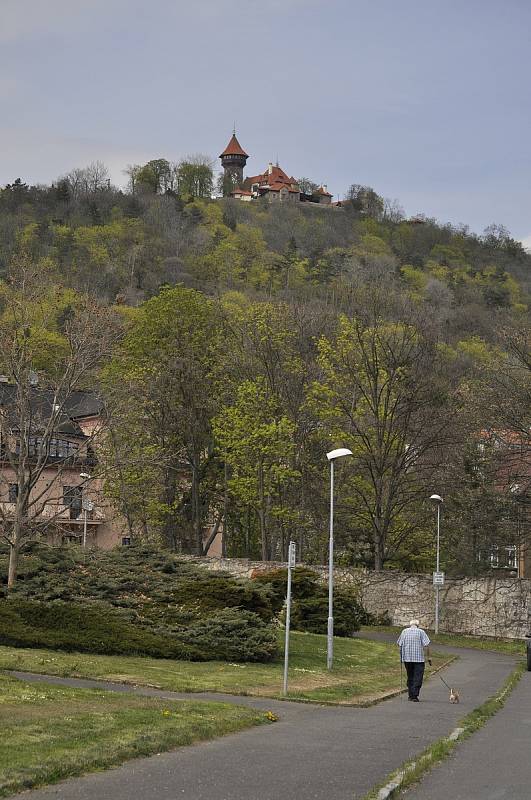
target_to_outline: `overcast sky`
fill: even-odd
[[[442,221],[468,224],[477,232],[496,220],[531,245],[531,47],[531,2],[525,0],[191,0],[0,0],[0,185],[19,177],[30,183],[49,182],[70,169],[100,159],[106,163],[116,184],[123,184],[125,165],[163,156],[171,161],[198,151],[217,158],[230,137],[234,121],[240,142],[249,154],[249,174],[261,172],[271,159],[291,174],[327,183],[330,191],[341,197],[351,183],[369,184],[385,197],[398,198],[409,214],[423,212]]]

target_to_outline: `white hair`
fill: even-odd
[[[410,622],[410,626],[417,626],[418,628],[419,624],[420,624],[418,619],[412,619]]]

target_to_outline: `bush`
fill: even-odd
[[[227,609],[204,619],[198,621],[187,629],[187,634],[190,640],[205,652],[215,652],[218,659],[230,661],[258,661],[263,662],[272,660],[278,653],[277,635],[273,626],[264,624],[254,613]]]
[[[367,613],[352,591],[339,588],[334,591],[334,635],[348,637],[360,629],[361,624],[366,624]],[[316,597],[293,601],[292,605],[291,622],[294,629],[323,634],[327,633],[328,605],[328,594],[322,594]]]
[[[128,619],[127,615],[104,604],[81,605],[59,601],[46,603],[15,599],[0,601],[0,643],[4,645],[119,655],[146,655],[158,658],[168,658],[198,661],[225,659],[228,652],[231,660],[250,661],[268,661],[276,654],[276,635],[273,627],[263,622],[257,615],[250,612],[219,612],[191,627],[162,632],[150,629],[138,621]]]
[[[291,624],[294,629],[323,634],[327,632],[328,604],[328,587],[320,582],[318,574],[308,568],[298,567],[292,571],[292,601]],[[355,589],[346,587],[337,587],[334,591],[334,633],[338,636],[350,636],[360,629],[361,624],[370,624],[372,619],[361,603]],[[275,611],[281,611],[285,601],[287,581],[287,569],[278,569],[256,575],[253,580],[271,587],[271,602]]]
[[[174,621],[182,613],[184,619],[197,619],[228,607],[239,608],[256,613],[265,621],[271,621],[275,613],[271,601],[271,588],[245,579],[239,579],[222,572],[211,573],[192,562],[169,553],[141,546],[135,546],[112,551],[90,551],[85,553],[78,548],[66,546],[59,548],[34,542],[21,559],[18,580],[10,596],[23,599],[49,601],[61,600],[67,602],[101,601],[117,608],[130,608],[160,621]],[[0,557],[0,577],[7,582],[7,557]]]

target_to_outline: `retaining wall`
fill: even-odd
[[[440,630],[445,632],[512,638],[523,638],[531,629],[531,580],[497,577],[449,579],[440,590]],[[379,615],[387,614],[393,625],[407,625],[411,618],[418,618],[423,626],[434,629],[434,591],[431,576],[416,574],[407,574],[391,571],[377,572],[337,567],[334,571],[336,584],[356,586],[363,604],[369,612]],[[269,570],[287,566],[285,564],[237,559],[200,558],[193,560],[212,571],[225,571],[239,577],[250,577],[257,571]],[[327,567],[311,567],[327,581]]]

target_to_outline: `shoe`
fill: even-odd
[[[418,697],[413,697],[415,698],[411,698],[410,697],[411,701],[416,702],[420,702]]]

